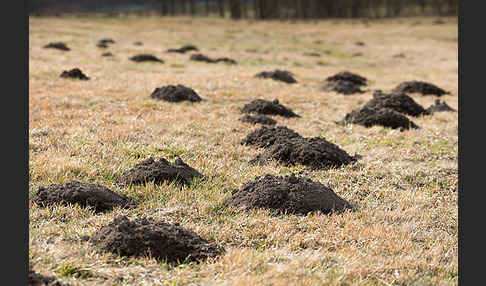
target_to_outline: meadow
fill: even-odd
[[[29,202],[29,263],[35,271],[73,285],[458,285],[458,112],[440,112],[411,119],[422,128],[403,131],[376,126],[336,125],[346,114],[371,99],[374,90],[389,91],[403,81],[418,80],[430,82],[452,93],[439,98],[458,111],[458,26],[456,18],[444,18],[444,24],[434,24],[434,18],[401,18],[381,20],[336,20],[281,22],[179,17],[113,18],[86,17],[43,18],[29,17],[29,196],[33,195],[39,187],[73,181],[99,183],[118,193],[138,199],[138,207],[99,214],[76,205],[42,207]],[[99,251],[83,239],[121,214],[136,217],[151,217],[181,225],[226,248],[225,255],[202,262],[172,266],[148,257],[129,258]],[[261,166],[248,164],[261,150],[239,144],[243,138],[258,127],[238,120],[245,104],[257,98],[278,101],[302,116],[298,118],[272,117],[281,125],[287,126],[305,137],[324,137],[350,154],[363,156],[356,162],[339,168],[310,171],[301,166],[283,166],[275,162]],[[232,192],[259,175],[286,175],[298,173],[329,186],[340,196],[357,206],[355,210],[332,214],[276,215],[267,210],[241,211],[221,204]],[[121,173],[150,156],[172,161],[177,157],[210,178],[181,188],[171,183],[119,187],[115,182]],[[363,94],[344,95],[321,90],[325,78],[341,71],[350,71],[366,77],[369,82]],[[205,101],[172,103],[155,100],[149,96],[156,87],[179,84],[193,88]],[[229,57],[237,61],[237,65],[201,63],[189,60],[190,54],[165,53],[168,48],[177,48],[190,43],[210,57]],[[292,84],[254,77],[261,70],[291,70],[298,83]],[[80,68],[91,80],[83,81],[60,78],[61,71]],[[151,53],[165,63],[136,63],[128,59],[138,53]],[[42,48],[46,43],[63,40],[72,50],[66,52]],[[432,105],[437,97],[411,94],[415,101],[425,107]],[[105,49],[96,46],[98,39],[113,38],[116,42]],[[108,50],[114,57],[101,57]],[[321,56],[309,56],[305,53],[317,53]]]

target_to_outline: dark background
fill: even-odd
[[[137,14],[143,16],[149,15],[172,16],[186,15],[195,17],[199,16],[224,17],[235,19],[293,19],[355,18],[383,18],[405,16],[458,16],[458,0],[27,0],[29,15],[40,16],[61,16],[67,14],[78,14],[93,13],[108,16],[120,16],[132,14]]]

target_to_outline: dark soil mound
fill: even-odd
[[[157,88],[152,92],[151,97],[157,99],[163,100],[171,102],[177,102],[184,101],[199,102],[202,100],[199,96],[193,89],[180,85],[175,86],[173,85],[170,85],[158,88]]]
[[[133,43],[133,44],[137,46],[141,46],[144,44],[142,42],[138,41],[137,41]]]
[[[278,122],[273,119],[269,117],[262,115],[245,115],[238,119],[240,120],[240,121],[248,123],[257,124],[270,125],[274,125]]]
[[[65,51],[69,51],[71,49],[63,42],[52,42],[44,46],[42,47],[44,48],[52,48]]]
[[[80,69],[76,68],[70,70],[64,71],[61,73],[60,77],[65,78],[70,78],[84,80],[89,80],[89,76],[88,78]]]
[[[312,52],[306,52],[308,53],[305,53],[302,55],[315,57],[319,57],[322,56],[318,53]]]
[[[112,222],[98,230],[89,240],[94,245],[104,252],[111,252],[123,256],[150,256],[158,260],[172,264],[204,260],[210,257],[215,257],[225,252],[224,248],[208,241],[204,239],[194,232],[186,229],[177,224],[169,224],[162,221],[156,221],[151,218],[138,218],[130,221],[126,216],[118,216]]]
[[[97,47],[102,48],[108,48],[108,44],[103,42],[98,42],[96,45]]]
[[[148,54],[141,54],[134,56],[129,59],[135,62],[148,62],[146,61],[153,62],[157,62],[164,63],[164,61],[152,55]]]
[[[185,53],[189,51],[199,51],[197,47],[192,45],[186,45],[178,49],[168,49],[167,52],[183,53]]]
[[[401,113],[413,116],[418,116],[428,114],[428,112],[420,105],[415,102],[411,97],[404,93],[400,93],[396,92],[388,94],[383,93],[381,90],[376,90],[373,95],[373,98],[363,106],[374,109],[389,108]]]
[[[434,104],[427,108],[427,112],[431,114],[435,112],[441,112],[445,111],[456,112],[456,110],[452,108],[444,101],[441,103],[439,99],[437,99]]]
[[[401,53],[393,55],[394,58],[404,58],[407,56],[405,55],[406,54]]]
[[[260,128],[247,135],[241,142],[242,145],[254,145],[260,147],[265,148],[269,147],[279,140],[285,140],[293,138],[302,138],[300,134],[284,126],[280,126],[272,127],[261,126]]]
[[[197,170],[184,163],[179,157],[172,163],[161,157],[157,162],[151,157],[136,165],[131,169],[120,176],[118,183],[123,185],[138,184],[143,184],[152,181],[156,184],[161,184],[164,182],[169,182],[174,181],[182,185],[188,185],[195,177],[204,177]]]
[[[65,284],[58,281],[55,277],[47,276],[37,273],[33,270],[29,268],[28,277],[28,284],[26,285],[33,286],[69,286],[69,284]]]
[[[338,212],[348,208],[352,208],[351,204],[337,195],[333,190],[320,183],[304,177],[297,177],[293,174],[285,177],[266,174],[265,176],[256,177],[253,181],[248,182],[241,190],[233,190],[232,195],[229,199],[225,201],[225,204],[241,207],[247,210],[254,209],[269,209],[274,210],[279,213],[289,213],[303,215],[313,212],[320,212],[326,214],[333,212]]]
[[[222,62],[229,64],[236,64],[238,63],[234,60],[230,58],[226,57],[221,57],[223,58],[217,58],[213,61],[217,62],[215,63]]]
[[[355,41],[355,45],[361,46],[365,46],[365,43],[361,41],[357,41],[356,43]]]
[[[202,54],[201,54],[197,53],[199,54],[193,54],[190,58],[190,60],[196,61],[200,61],[204,62],[211,63],[225,62],[230,64],[234,64],[238,63],[234,60],[226,57],[214,59],[212,59]]]
[[[254,113],[268,115],[279,115],[285,117],[301,117],[296,114],[291,110],[279,103],[278,99],[274,99],[273,101],[269,101],[262,99],[257,99],[247,104],[242,108],[241,112],[246,113]]]
[[[100,39],[98,42],[98,43],[109,44],[113,44],[116,42],[113,39],[109,38],[102,38],[104,39]]]
[[[366,127],[370,127],[376,125],[380,125],[385,127],[389,127],[395,129],[407,130],[411,128],[420,128],[414,122],[410,121],[407,117],[400,113],[392,109],[388,108],[373,108],[363,107],[363,108],[355,110],[347,114],[343,120],[337,123],[342,125],[350,123],[362,125]]]
[[[332,81],[323,87],[321,88],[325,91],[335,91],[335,92],[347,95],[358,93],[362,93],[366,92],[360,89],[360,85],[355,83],[351,81],[343,80],[339,80],[337,81]]]
[[[215,60],[208,57],[202,54],[198,54],[200,53],[191,55],[190,60],[196,61],[200,61],[209,63],[213,63],[217,62]]]
[[[336,74],[325,79],[329,82],[335,82],[344,80],[345,81],[349,81],[359,86],[363,86],[367,85],[367,79],[357,74],[346,71],[344,71]]]
[[[419,81],[406,81],[401,83],[392,90],[396,92],[411,93],[420,93],[423,95],[432,95],[441,96],[445,94],[450,94],[450,92],[444,90],[430,83]]]
[[[288,83],[295,83],[297,82],[293,76],[293,74],[287,71],[280,70],[277,70],[273,71],[264,71],[259,73],[255,75],[255,77],[260,78],[270,78],[276,80],[282,81]]]
[[[339,167],[356,161],[357,157],[350,156],[350,155],[336,145],[327,141],[323,138],[318,137],[310,138],[297,137],[283,140],[276,140],[275,143],[268,147],[259,155],[249,163],[264,164],[270,160],[274,160],[287,166],[294,166],[298,164],[306,166],[313,170],[320,169],[326,169],[334,167]]]
[[[103,53],[102,56],[105,57],[110,57],[115,56],[110,52],[105,52],[107,53]]]
[[[43,207],[56,204],[78,204],[82,206],[91,208],[96,212],[103,212],[111,210],[115,207],[128,208],[136,207],[136,203],[134,199],[122,194],[118,194],[101,185],[89,183],[76,182],[75,181],[63,184],[54,184],[47,187],[40,187],[37,192],[33,197],[32,201]]]

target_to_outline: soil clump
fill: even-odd
[[[61,282],[56,279],[56,277],[49,276],[45,276],[41,274],[37,273],[32,269],[29,268],[27,285],[32,286],[69,286],[69,284],[66,284]]]
[[[367,85],[367,80],[366,78],[354,73],[348,71],[345,71],[337,73],[334,75],[326,78],[326,81],[330,82],[347,81],[351,82],[356,85],[360,86],[364,86]]]
[[[349,208],[354,208],[350,203],[339,196],[331,189],[320,183],[305,177],[297,177],[293,174],[289,176],[275,176],[267,174],[264,176],[260,176],[247,183],[239,190],[233,190],[230,198],[225,201],[224,205],[231,205],[242,208],[246,210],[257,209],[268,209],[276,211],[279,214],[292,214],[305,215],[312,212],[320,212],[324,214],[328,214],[332,212],[339,212]]]
[[[202,54],[198,53],[199,54],[193,54],[190,58],[190,60],[196,61],[200,61],[209,63],[213,63],[224,62],[230,64],[236,64],[238,63],[234,60],[226,57],[213,59],[206,56]]]
[[[269,147],[279,140],[284,140],[294,138],[302,138],[302,136],[293,130],[288,128],[285,126],[281,126],[271,127],[261,126],[261,127],[252,132],[245,137],[240,143],[247,146],[251,145],[256,146],[261,148],[265,148]]]
[[[199,50],[196,46],[192,45],[185,45],[180,48],[176,49],[168,49],[167,52],[178,53],[184,54],[185,53],[189,51],[199,51]]]
[[[113,57],[114,55],[110,52],[105,52],[107,53],[103,53],[102,56],[105,57]]]
[[[270,160],[274,160],[287,166],[294,166],[299,164],[307,167],[312,170],[336,168],[355,162],[358,158],[358,156],[351,156],[336,145],[320,137],[307,138],[299,137],[288,139],[279,138],[273,144],[263,150],[263,152],[249,162],[252,164],[264,164]]]
[[[45,48],[52,48],[64,51],[70,51],[70,48],[65,44],[67,43],[61,42],[52,42],[42,47]]]
[[[238,119],[240,120],[240,121],[253,124],[272,125],[274,125],[278,122],[273,119],[269,117],[262,115],[249,115],[247,114]]]
[[[65,78],[69,78],[83,80],[89,80],[90,78],[85,75],[79,68],[73,68],[75,69],[67,70],[63,71],[60,76],[60,77]]]
[[[449,111],[452,112],[457,112],[456,110],[452,108],[444,101],[442,102],[438,99],[436,99],[434,104],[427,108],[427,112],[431,114],[437,112]]]
[[[416,117],[422,115],[428,114],[428,112],[420,105],[415,102],[411,97],[404,93],[394,92],[388,94],[384,93],[380,90],[376,90],[373,94],[373,98],[363,106],[374,109],[389,108],[401,113]]]
[[[450,92],[442,89],[430,83],[425,82],[421,81],[405,81],[396,86],[392,91],[396,92],[409,93],[419,93],[423,95],[432,95],[441,96],[445,94],[450,94]]]
[[[193,231],[183,228],[177,223],[171,224],[161,221],[157,221],[152,218],[136,218],[131,220],[126,216],[122,216],[117,217],[107,225],[103,226],[90,237],[88,240],[102,251],[114,253],[122,256],[131,257],[150,256],[160,261],[172,264],[184,263],[194,261],[198,262],[206,259],[210,257],[215,257],[224,253],[224,248],[201,237]]]
[[[182,161],[182,159],[178,158],[172,163],[161,157],[158,162],[151,157],[137,164],[131,169],[121,175],[117,182],[122,185],[139,184],[144,184],[147,182],[152,182],[155,184],[161,184],[165,182],[175,182],[181,185],[189,185],[194,178],[203,177],[202,174]]]
[[[278,115],[289,118],[292,117],[301,117],[295,113],[290,109],[287,108],[283,105],[279,103],[278,99],[274,99],[273,101],[270,101],[262,99],[256,99],[251,102],[245,105],[241,110],[242,113],[253,113],[265,115]]]
[[[377,125],[394,129],[407,130],[411,128],[416,129],[420,127],[413,122],[409,120],[406,116],[401,113],[390,108],[376,108],[362,107],[362,108],[354,110],[346,115],[342,121],[336,122],[337,124],[344,125],[351,123],[354,124],[362,125],[366,127],[371,127]]]
[[[151,96],[152,98],[166,101],[171,102],[191,101],[192,102],[199,102],[203,99],[192,89],[181,85],[169,85],[163,87],[157,88],[152,92]]]
[[[286,71],[276,69],[278,70],[270,71],[264,71],[259,73],[255,75],[255,77],[260,78],[270,78],[276,80],[285,82],[290,84],[295,83],[297,83],[291,72]]]
[[[132,57],[129,59],[135,62],[157,62],[164,63],[164,61],[158,58],[153,55],[149,54],[140,54]]]
[[[359,93],[363,93],[366,91],[361,90],[360,85],[357,84],[353,82],[345,80],[341,80],[337,81],[333,81],[329,82],[324,86],[323,85],[322,90],[327,91],[334,91],[341,94],[347,95]]]
[[[97,213],[109,211],[116,207],[127,208],[133,208],[137,206],[136,201],[132,198],[122,194],[118,194],[101,185],[74,181],[63,184],[53,184],[47,187],[40,187],[33,196],[32,201],[43,207],[56,204],[76,204],[93,209]]]

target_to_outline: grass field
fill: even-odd
[[[434,18],[419,18],[370,21],[333,20],[314,22],[261,22],[195,18],[29,18],[29,195],[41,187],[75,180],[102,184],[116,192],[132,196],[141,202],[137,208],[98,214],[78,206],[60,206],[41,208],[34,203],[29,204],[29,262],[35,271],[74,285],[458,285],[458,114],[447,112],[411,119],[422,128],[403,132],[378,126],[369,128],[356,125],[340,126],[334,123],[370,99],[374,90],[388,91],[404,80],[421,80],[433,83],[452,93],[441,98],[458,110],[458,27],[456,18],[446,18],[444,25],[433,25]],[[240,140],[257,127],[237,120],[242,106],[255,98],[276,99],[303,117],[289,119],[274,117],[277,121],[306,137],[321,136],[353,155],[364,156],[354,164],[336,169],[309,172],[302,167],[285,167],[275,163],[263,166],[248,165],[248,161],[259,153],[259,149],[240,145]],[[227,252],[218,259],[172,267],[150,258],[125,258],[98,251],[81,237],[91,234],[120,214],[152,217],[179,224],[225,247]],[[331,215],[273,215],[267,210],[244,212],[220,206],[231,192],[257,176],[267,174],[281,175],[303,170],[304,175],[329,186],[339,195],[357,206],[357,210]],[[212,179],[180,189],[173,184],[119,187],[114,182],[121,173],[149,156],[173,159],[178,155],[187,163]],[[345,69],[369,78],[367,93],[347,96],[320,90],[325,78]],[[182,84],[196,90],[205,101],[198,103],[170,103],[151,99],[150,94],[155,88],[171,84]],[[212,64],[189,61],[189,54],[164,53],[168,48],[178,48],[186,43],[196,45],[202,53],[211,57],[229,57],[238,61],[238,65]],[[293,72],[298,83],[293,85],[253,76],[259,71],[282,69]],[[128,58],[138,53],[150,53],[164,60],[164,64],[131,62]],[[60,78],[61,71],[79,67],[91,80],[81,81]],[[42,48],[46,43],[64,40],[72,50],[68,52]],[[426,108],[434,102],[435,97],[412,94],[413,99]],[[117,42],[105,50],[96,47],[96,42],[107,36]],[[304,56],[309,52],[321,53],[321,57]],[[100,57],[106,51],[112,52],[115,57]],[[365,46],[356,46],[355,41],[363,41]],[[393,57],[402,52],[406,58]],[[133,45],[137,41],[143,42],[143,46]],[[352,57],[359,51],[363,56]]]

